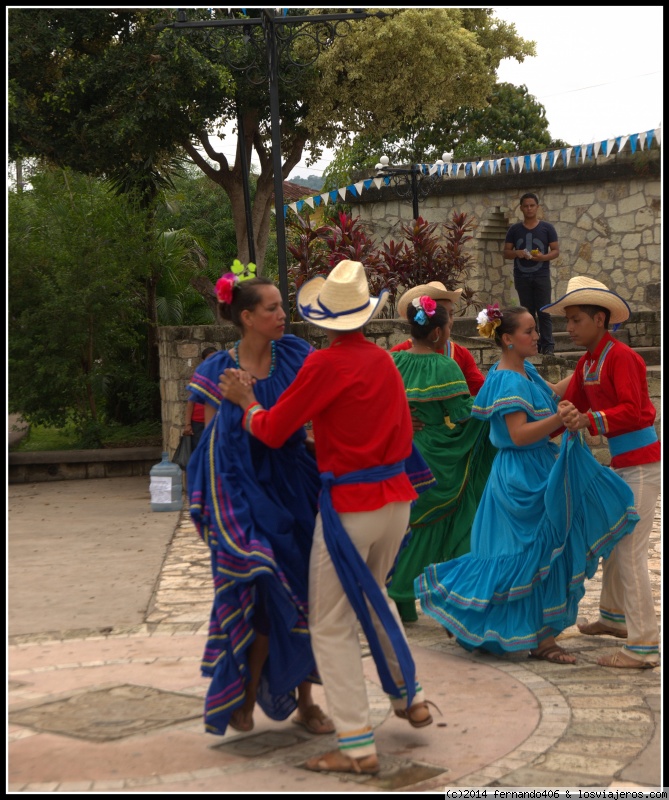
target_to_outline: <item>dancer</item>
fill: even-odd
[[[255,700],[271,719],[284,720],[297,708],[296,722],[316,734],[332,733],[334,726],[312,699],[312,682],[318,680],[307,624],[308,565],[320,482],[315,462],[305,445],[305,431],[299,426],[280,449],[268,448],[242,430],[240,408],[222,400],[217,378],[228,366],[247,371],[255,381],[255,392],[269,408],[295,377],[312,348],[306,341],[284,333],[285,315],[279,290],[268,278],[240,279],[230,272],[218,281],[217,290],[222,316],[232,321],[243,335],[230,350],[217,352],[199,365],[190,384],[191,398],[205,403],[205,433],[188,466],[190,513],[201,537],[211,549],[214,595],[208,640],[202,663],[202,674],[211,678],[205,705],[205,728],[209,733],[224,734],[228,725],[241,732],[252,731]]]
[[[499,361],[490,367],[484,386],[475,401],[472,415],[491,422],[491,440],[499,449],[472,526],[471,553],[445,563],[430,565],[416,581],[416,592],[424,611],[442,623],[465,649],[481,648],[496,653],[529,650],[530,657],[572,665],[576,658],[557,644],[554,637],[576,621],[578,603],[584,593],[584,578],[594,575],[599,558],[608,556],[618,541],[631,532],[638,519],[631,490],[620,477],[598,463],[577,433],[564,433],[560,451],[548,438],[563,427],[556,401],[565,390],[568,378],[551,388],[527,359],[537,353],[538,334],[533,316],[522,306],[501,311],[495,304],[479,314],[479,333],[495,340],[502,352]]]
[[[397,604],[403,622],[417,621],[414,580],[429,564],[445,561],[469,552],[471,525],[496,452],[489,439],[490,423],[470,418],[473,400],[461,369],[454,359],[440,356],[450,332],[451,318],[446,308],[427,295],[414,297],[404,312],[411,324],[412,348],[391,353],[402,377],[413,416],[420,425],[414,424],[414,442],[436,479],[436,486],[422,494],[412,508],[410,522],[411,536],[407,545],[401,549],[388,592]]]
[[[412,429],[409,409],[400,376],[389,354],[363,336],[362,326],[379,313],[388,299],[385,290],[378,299],[371,297],[362,263],[345,260],[336,265],[326,279],[319,277],[306,282],[298,291],[297,302],[301,317],[326,330],[330,347],[310,354],[295,380],[272,409],[266,410],[232,370],[227,370],[221,383],[224,396],[243,407],[245,429],[270,446],[277,447],[306,421],[312,419],[318,464],[323,484],[309,568],[309,623],[316,660],[340,747],[306,762],[307,769],[376,774],[379,764],[366,691],[356,619],[360,621],[371,648],[384,689],[390,695],[395,714],[418,728],[434,721],[416,678],[415,667],[396,608],[385,591],[385,581],[407,529],[411,502],[417,497],[403,465],[412,452]]]
[[[444,354],[454,360],[463,372],[470,394],[475,397],[482,386],[485,379],[469,350],[465,347],[458,345],[450,339],[454,317],[455,305],[460,298],[463,289],[447,290],[443,283],[436,280],[428,283],[409,288],[400,297],[397,308],[399,316],[404,319],[408,319],[407,312],[410,305],[417,297],[426,296],[436,301],[437,305],[444,307],[448,315],[448,321],[445,327],[445,342],[436,351]],[[409,350],[414,346],[411,338],[392,347],[390,353]]]
[[[656,411],[649,397],[645,361],[624,343],[613,338],[608,331],[609,323],[616,327],[629,318],[629,306],[622,298],[598,281],[579,275],[569,280],[566,295],[542,310],[550,314],[564,314],[567,320],[567,331],[575,345],[586,347],[587,352],[581,357],[564,398],[574,404],[563,409],[563,417],[568,430],[586,429],[593,435],[607,436],[612,459],[611,466],[633,491],[635,505],[641,519],[631,535],[623,538],[603,564],[599,619],[579,626],[581,633],[588,635],[608,635],[627,640],[620,650],[600,657],[597,664],[620,668],[649,668],[659,664],[659,633],[648,570],[648,547],[661,481],[660,469],[661,449],[654,426]]]

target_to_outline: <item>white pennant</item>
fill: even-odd
[[[624,136],[620,137],[620,143],[618,151],[619,153],[622,152],[629,138],[629,134]]]
[[[541,153],[540,157],[541,169],[543,171],[544,167],[548,154],[547,150],[546,152]]]
[[[297,214],[297,203],[292,203],[288,206]]]
[[[476,163],[478,164],[477,165],[476,170],[477,174],[480,174],[485,162],[481,161]]]
[[[501,165],[503,161],[501,158],[496,160],[497,171],[500,172],[501,170]]]
[[[654,136],[659,146],[661,143],[661,130],[659,127],[654,130]]]
[[[313,210],[314,208],[314,201],[313,197],[308,197],[304,199],[304,202],[308,204]]]
[[[346,192],[346,187],[342,187],[338,189],[338,193],[342,200],[345,200]]]
[[[601,147],[601,141],[600,143],[599,141],[594,143],[594,153],[595,159],[598,155]]]
[[[568,166],[571,158],[572,150],[574,148],[569,147],[565,148],[566,152],[566,161],[565,166]]]
[[[380,189],[383,184],[384,183],[383,178],[374,178],[373,181],[377,189]]]
[[[524,166],[524,157],[519,157],[521,158],[517,158],[516,162],[517,164],[519,173],[522,173]]]
[[[429,170],[428,174],[431,176],[435,175],[438,171],[438,165],[435,164],[430,167]]]
[[[359,181],[358,183],[354,184],[355,187],[359,196],[360,196],[364,187],[364,181]]]
[[[613,146],[615,143],[615,138],[612,138],[607,140],[607,156],[610,156]]]
[[[329,201],[329,192],[320,195],[321,197],[322,203],[324,206],[328,205]]]

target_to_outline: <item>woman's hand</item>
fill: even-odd
[[[248,374],[241,370],[230,368],[224,371],[219,377],[219,388],[224,398],[238,405],[243,409],[257,401],[252,388],[253,380]]]

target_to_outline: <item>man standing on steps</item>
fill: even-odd
[[[536,194],[529,192],[522,195],[520,199],[520,208],[523,215],[523,221],[511,225],[506,235],[503,254],[504,259],[514,259],[514,285],[518,294],[520,305],[525,306],[536,320],[540,336],[538,344],[539,354],[554,354],[554,345],[551,316],[540,309],[551,302],[551,278],[549,262],[559,256],[558,238],[554,226],[538,218],[539,201]]]

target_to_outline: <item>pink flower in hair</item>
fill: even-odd
[[[423,309],[428,316],[433,316],[436,310],[437,305],[434,299],[426,295],[420,297],[420,303]]]
[[[219,301],[226,304],[231,304],[233,297],[233,291],[234,287],[239,280],[237,276],[231,272],[228,272],[219,279],[216,284],[216,291]]]

